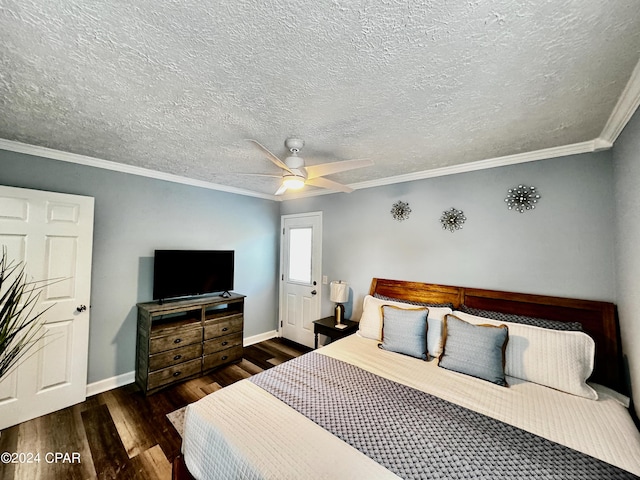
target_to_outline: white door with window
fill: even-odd
[[[23,362],[0,381],[0,429],[82,402],[86,397],[91,267],[92,251],[94,198],[88,197],[0,186],[0,248],[4,246],[10,259],[24,263],[28,280],[49,280],[41,291],[35,311],[47,310],[43,317],[44,337]]]
[[[321,294],[320,280],[321,276],[322,228],[322,211],[304,214],[284,215],[281,220],[282,228],[281,257],[280,316],[281,336],[306,346],[313,347],[314,343],[313,321],[320,318]]]

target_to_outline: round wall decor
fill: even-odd
[[[534,209],[537,202],[541,197],[534,186],[519,185],[516,187],[509,189],[505,201],[509,209],[524,213],[524,211]]]
[[[466,219],[463,212],[452,207],[451,209],[444,211],[440,219],[440,223],[442,224],[442,228],[446,230],[450,230],[452,232],[461,229]]]
[[[403,221],[409,218],[411,211],[408,202],[399,201],[394,203],[392,207],[390,212],[395,220],[399,221]]]

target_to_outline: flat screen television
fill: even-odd
[[[173,298],[218,293],[227,293],[234,288],[234,250],[155,250],[154,263],[153,298],[160,301]]]

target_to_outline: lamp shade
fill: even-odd
[[[349,290],[347,282],[337,281],[333,281],[330,285],[330,299],[332,302],[341,303],[347,302],[349,297]]]

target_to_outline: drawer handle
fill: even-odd
[[[178,360],[183,356],[179,354],[179,355],[174,356],[174,360]]]
[[[227,359],[229,357],[225,355],[226,356],[224,356],[221,358],[223,361]]]
[[[225,327],[221,329],[223,330],[221,331],[226,332],[228,329],[228,327]]]
[[[173,373],[173,377],[178,377],[181,373],[182,372],[178,371]]]
[[[181,338],[178,338],[174,340],[175,345],[176,344],[179,344],[182,340]]]
[[[220,345],[225,346],[229,343],[227,341],[223,341],[225,342],[221,342],[223,343]]]

